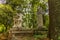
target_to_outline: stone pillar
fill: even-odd
[[[42,27],[43,25],[43,19],[42,14],[39,14],[38,17],[38,27]]]
[[[38,27],[42,27],[43,25],[43,18],[44,10],[43,12],[42,8],[39,8],[37,12],[37,17]]]

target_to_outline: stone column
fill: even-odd
[[[38,27],[42,27],[43,25],[43,18],[44,10],[43,12],[42,8],[39,8],[37,12],[37,17]]]

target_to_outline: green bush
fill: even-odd
[[[5,32],[6,31],[6,27],[2,24],[0,24],[0,33]]]
[[[49,25],[49,15],[44,14],[46,15],[43,16],[44,20],[43,18],[44,26],[48,27]]]

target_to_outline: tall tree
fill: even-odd
[[[60,28],[60,0],[50,0],[48,1],[49,5],[49,15],[50,21],[49,32],[49,36],[50,40],[53,39],[54,40],[58,40],[57,35],[58,35],[58,31],[57,33],[59,26]]]

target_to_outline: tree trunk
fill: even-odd
[[[48,0],[49,6],[49,16],[50,20],[49,31],[49,36],[50,40],[53,39],[54,40],[58,40],[57,35],[58,35],[57,28],[58,27],[60,26],[59,23],[60,25],[60,0]]]

